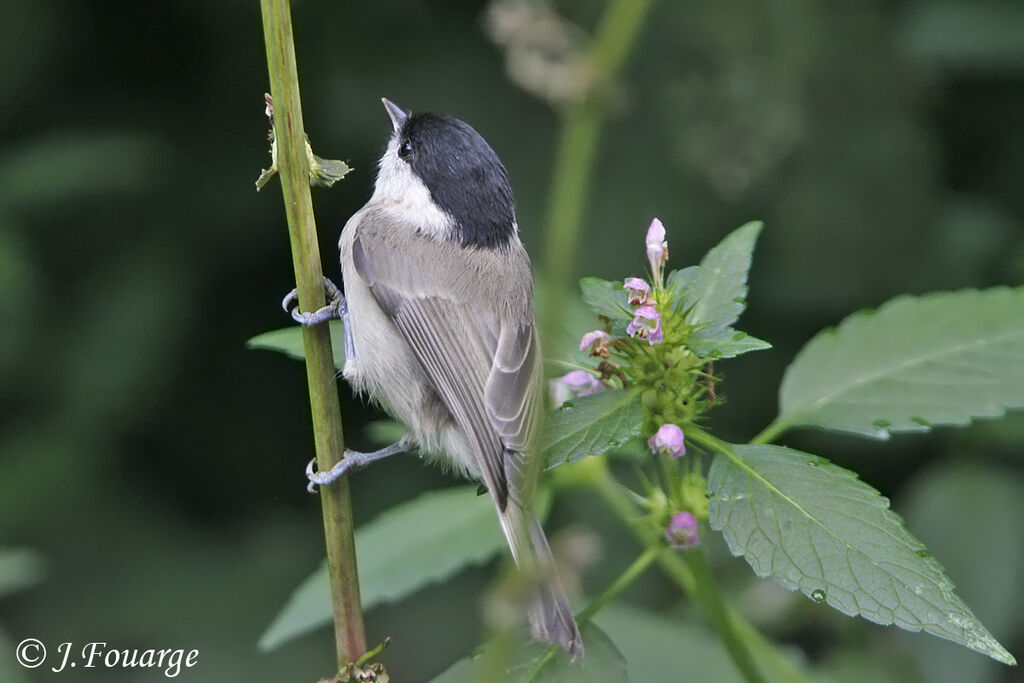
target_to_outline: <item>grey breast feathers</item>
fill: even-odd
[[[414,227],[381,211],[368,212],[357,225],[352,254],[356,272],[368,285],[378,303],[402,335],[455,420],[471,441],[484,481],[504,511],[510,494],[519,504],[526,504],[531,496],[539,463],[530,454],[543,397],[541,393],[540,352],[532,311],[532,276],[528,257],[517,238],[504,250],[466,248],[417,233]]]

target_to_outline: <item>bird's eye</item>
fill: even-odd
[[[412,143],[407,139],[402,141],[398,149],[398,153],[399,157],[404,159],[408,157],[412,152]]]

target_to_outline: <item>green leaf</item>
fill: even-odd
[[[974,461],[968,469],[960,465],[946,464],[915,477],[900,503],[907,522],[936,555],[943,558],[949,573],[957,579],[959,592],[996,636],[1013,638],[1024,625],[1019,599],[1006,598],[1020,594],[1020,579],[1024,574],[1024,536],[1020,532],[1020,522],[1024,517],[1024,483],[1009,471]],[[963,681],[974,683],[1003,680],[1003,668],[988,659],[960,656],[960,652],[931,639],[914,639],[904,644],[893,643],[899,650],[915,659],[927,683],[949,683]]]
[[[33,551],[17,548],[0,548],[0,598],[13,593],[38,582],[42,579],[45,573],[45,565],[41,557]]]
[[[817,602],[825,602],[839,611],[884,625],[894,624],[909,631],[923,631],[964,645],[1010,665],[1016,661],[991,635],[953,591],[954,586],[930,552],[905,529],[900,518],[889,509],[889,501],[850,472],[816,456],[776,446],[735,445],[731,454],[716,455],[708,478],[709,512],[712,528],[723,532],[733,555],[743,555],[760,577],[772,576],[788,590],[798,589]]]
[[[402,598],[427,584],[444,580],[466,566],[480,564],[496,554],[506,544],[490,496],[477,496],[475,484],[430,492],[384,513],[355,532],[356,554],[359,561],[360,590],[364,609]],[[325,565],[302,583],[260,639],[259,648],[268,650],[331,621],[331,601]]]
[[[731,326],[745,309],[745,299],[747,292],[747,278],[755,242],[762,228],[762,223],[755,221],[738,228],[710,250],[701,262],[698,271],[689,286],[684,288],[684,293],[682,310],[689,310],[688,322],[710,332]]]
[[[598,627],[591,623],[584,626],[581,630],[586,655],[577,662],[572,662],[559,649],[552,657],[548,653],[551,646],[531,641],[521,641],[514,644],[505,674],[501,679],[503,683],[607,683],[622,683],[629,680],[625,659],[610,638]],[[485,678],[485,664],[498,645],[493,642],[484,646],[482,653],[461,659],[430,683],[477,683]]]
[[[700,357],[710,359],[731,358],[746,352],[771,348],[771,344],[730,327],[745,309],[746,283],[754,246],[762,225],[759,221],[740,227],[707,253],[700,265],[674,271],[667,277],[666,284],[675,311],[686,314],[688,323],[697,327],[687,342],[687,346]]]
[[[621,649],[635,681],[672,681],[680,679],[680,672],[686,672],[685,680],[721,683],[742,683],[744,679],[731,659],[720,638],[706,628],[683,620],[624,605],[613,603],[602,610],[595,620]],[[756,651],[751,651],[768,683],[791,683],[792,678],[773,673],[771,664]]]
[[[247,347],[252,349],[276,351],[296,360],[305,360],[301,326],[297,324],[294,326],[266,332],[253,337],[246,342]],[[329,321],[334,362],[335,367],[340,371],[344,368],[345,356],[344,327],[340,320]]]
[[[666,278],[666,288],[668,292],[670,300],[675,303],[674,309],[678,312],[685,312],[684,304],[690,298],[689,293],[697,279],[700,270],[700,266],[690,266],[683,269],[675,270],[669,273]]]
[[[17,660],[15,653],[17,644],[10,639],[4,631],[0,631],[0,679],[6,683],[31,683],[26,674],[28,670]],[[55,666],[59,666],[58,662]]]
[[[339,160],[323,159],[313,154],[308,145],[307,140],[307,154],[310,159],[310,181],[313,186],[331,187],[339,180],[345,177],[352,169],[349,165],[344,162]]]
[[[51,206],[61,202],[114,191],[136,191],[156,184],[160,179],[160,172],[170,157],[164,143],[157,137],[138,133],[80,133],[52,134],[32,141],[18,149],[6,149],[0,169],[0,206],[30,207],[36,205]]]
[[[574,399],[549,415],[544,424],[543,453],[548,468],[571,462],[621,446],[640,434],[643,424],[643,413],[641,403],[635,393],[625,390],[609,390]]]
[[[1024,289],[997,288],[988,290],[934,293],[919,297],[904,296],[892,300],[873,313],[858,313],[844,320],[837,329],[820,333],[804,347],[786,371],[780,390],[780,415],[775,424],[785,426],[804,425],[844,431],[884,439],[892,432],[928,430],[932,425],[966,425],[972,418],[1001,416],[1007,408],[1024,407]]]
[[[607,317],[612,323],[612,336],[624,336],[627,324],[633,319],[632,308],[628,304],[628,296],[621,281],[608,281],[588,276],[580,281],[583,301],[596,313]]]
[[[734,357],[752,351],[762,350],[772,348],[770,343],[729,327],[720,330],[707,332],[699,330],[688,340],[687,345],[697,356],[714,360]]]

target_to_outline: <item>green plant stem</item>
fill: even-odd
[[[764,679],[755,662],[748,644],[737,630],[733,616],[723,600],[720,589],[712,574],[706,551],[701,548],[686,553],[683,559],[689,566],[696,585],[696,596],[709,617],[735,664],[747,681],[763,683]]]
[[[697,555],[698,559],[692,557],[685,559],[678,554],[660,553],[659,562],[663,569],[683,590],[689,597],[699,603],[706,612],[741,674],[749,683],[762,683],[765,679],[754,660],[753,653],[758,652],[761,662],[770,667],[779,679],[796,683],[806,683],[806,678],[777,652],[775,648],[740,614],[723,601],[720,590],[714,581],[705,557],[699,551],[688,555]],[[603,477],[594,477],[594,485],[606,503],[634,533],[645,547],[659,547],[663,543],[656,531],[642,524],[631,501],[619,488],[617,483],[605,468]]]
[[[780,653],[777,647],[765,639],[763,635],[738,612],[726,603],[724,606],[734,631],[740,641],[745,642],[760,664],[773,673],[772,679],[776,681],[786,681],[790,683],[809,683],[809,679],[791,662]],[[698,590],[698,581],[691,568],[679,555],[666,553],[661,556],[659,564],[668,577],[674,581],[689,595],[694,595]]]
[[[585,625],[601,610],[637,579],[649,566],[655,562],[665,549],[660,546],[653,546],[648,548],[615,579],[598,597],[591,601],[589,605],[577,614],[577,622],[580,627]]]
[[[671,503],[676,510],[681,509],[681,479],[677,463],[667,456],[654,454],[667,482],[667,492]]]
[[[581,611],[576,616],[577,624],[581,629],[602,609],[617,597],[624,590],[629,586],[652,564],[657,560],[664,550],[663,547],[653,546],[648,548],[632,563],[597,597]],[[524,683],[529,683],[537,678],[543,668],[557,653],[559,649],[557,646],[548,649],[538,662]]]
[[[768,444],[774,441],[780,435],[787,430],[789,426],[788,422],[776,419],[750,441],[751,444]]]
[[[564,110],[554,166],[551,192],[546,221],[544,281],[549,291],[541,318],[541,330],[549,335],[555,332],[561,306],[560,301],[569,291],[587,196],[589,192],[604,114],[602,91],[616,79],[638,35],[653,0],[610,0],[587,51],[597,94],[577,103],[570,105]]]
[[[320,255],[311,200],[309,175],[289,4],[288,0],[261,0],[261,5],[270,84],[274,107],[274,126],[278,152],[278,170],[282,187],[300,306],[303,311],[316,310],[325,304]],[[362,655],[366,649],[354,548],[353,525],[348,479],[343,477],[320,490],[332,600],[338,666],[339,670]],[[344,443],[329,328],[326,324],[302,328],[317,462],[321,471],[330,470],[344,455]]]

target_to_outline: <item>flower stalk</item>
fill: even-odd
[[[555,162],[546,225],[545,261],[543,268],[544,281],[551,293],[541,314],[541,331],[546,336],[557,330],[559,300],[569,292],[577,246],[581,243],[580,234],[605,112],[600,91],[616,79],[638,36],[653,0],[610,0],[587,50],[587,57],[597,92],[564,108]]]
[[[270,84],[274,107],[274,121],[278,168],[282,188],[300,307],[304,311],[316,310],[325,304],[320,255],[311,200],[309,162],[303,125],[289,2],[285,0],[261,0],[261,6]],[[365,653],[366,648],[355,559],[352,515],[348,479],[344,477],[320,490],[331,588],[338,670],[342,669]],[[329,471],[344,455],[344,441],[329,328],[326,324],[302,329],[317,462],[320,471]]]

